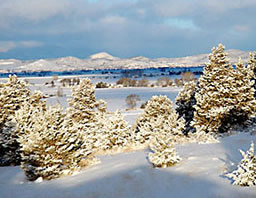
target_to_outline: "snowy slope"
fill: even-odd
[[[100,198],[110,198],[120,197],[129,198],[167,198],[171,197],[180,198],[186,197],[195,198],[221,198],[223,197],[242,198],[246,197],[251,198],[256,197],[256,188],[241,187],[231,185],[231,181],[222,175],[228,170],[232,170],[236,167],[232,164],[240,161],[241,157],[238,151],[239,147],[245,150],[249,149],[250,140],[255,140],[255,136],[243,133],[221,139],[220,143],[214,144],[192,144],[180,145],[177,149],[180,155],[183,159],[178,165],[165,169],[153,169],[147,158],[147,151],[140,151],[115,155],[100,156],[102,163],[81,171],[78,175],[64,177],[49,181],[44,181],[40,183],[26,181],[23,171],[18,167],[0,167],[0,197],[7,198],[12,198],[16,197],[23,198]]]

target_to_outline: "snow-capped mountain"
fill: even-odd
[[[98,53],[90,56],[90,59],[93,60],[103,59],[113,61],[113,60],[117,60],[120,58],[116,57],[115,57],[105,52],[100,52],[102,53]]]
[[[60,58],[52,59],[43,59],[27,61],[23,61],[14,59],[0,59],[0,72],[4,72],[11,71],[15,72],[26,71],[61,71],[80,70],[103,69],[125,69],[146,68],[169,67],[185,67],[202,66],[208,62],[208,54],[202,54],[184,57],[176,58],[156,58],[152,59],[145,57],[141,56],[129,58],[124,58],[124,59],[113,56],[105,52],[101,52],[93,55],[86,59],[80,59],[72,56]],[[249,51],[233,50],[228,50],[226,51],[229,55],[230,61],[234,65],[238,60],[240,56],[243,63],[247,63],[249,56]]]

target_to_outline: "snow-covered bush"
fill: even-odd
[[[29,180],[34,180],[41,176],[44,179],[52,179],[60,176],[61,175],[70,174],[74,171],[79,170],[80,167],[84,165],[84,162],[90,154],[84,142],[84,134],[79,124],[75,125],[70,125],[69,120],[66,119],[67,116],[63,109],[57,106],[55,107],[47,107],[46,109],[42,106],[32,106],[28,103],[17,112],[15,118],[17,122],[20,133],[18,141],[21,143],[22,161],[21,167],[24,169],[25,173]]]
[[[173,108],[173,103],[166,97],[168,96],[153,96],[148,102],[143,112],[138,118],[136,122],[135,137],[135,143],[141,144],[148,143],[152,137],[157,136],[161,134],[177,135],[183,137],[182,131],[184,128],[184,119],[182,118],[178,119],[178,115],[174,109]],[[178,128],[177,126],[182,126]]]
[[[9,76],[8,83],[0,83],[0,141],[0,166],[6,166],[11,164],[16,165],[20,164],[20,157],[19,144],[17,141],[17,136],[15,127],[15,123],[12,122],[12,117],[18,109],[22,107],[25,102],[29,100],[30,90],[26,87],[26,83],[22,80],[18,80],[17,76]]]
[[[155,167],[164,168],[172,166],[179,162],[181,159],[177,154],[175,149],[174,144],[170,143],[172,142],[168,136],[164,135],[160,135],[156,137],[155,137],[151,144],[150,143],[150,148],[152,151],[148,156],[150,161],[153,165]]]
[[[189,142],[193,142],[201,144],[218,143],[218,138],[216,133],[207,133],[204,131],[199,129],[197,132],[189,132],[187,135],[189,139]]]
[[[246,186],[255,186],[256,184],[256,157],[254,154],[254,143],[252,142],[249,150],[245,152],[241,150],[240,149],[240,154],[241,152],[243,158],[238,165],[236,170],[235,170],[231,173],[225,175],[233,180],[233,184],[235,185]]]
[[[194,118],[191,124],[197,131],[202,131],[208,133],[214,133],[225,132],[234,124],[244,123],[249,117],[254,115],[255,113],[256,102],[253,96],[254,90],[252,87],[251,74],[247,72],[245,67],[240,63],[236,64],[238,68],[234,69],[228,60],[227,55],[224,51],[225,47],[220,43],[217,48],[212,48],[212,54],[209,55],[210,62],[205,66],[203,74],[200,78],[198,88],[195,94],[196,102],[194,116]]]
[[[193,127],[190,126],[190,124],[193,119],[195,110],[193,106],[196,104],[195,94],[196,90],[196,82],[194,81],[190,81],[185,83],[183,89],[181,90],[176,98],[176,106],[177,104],[176,110],[179,115],[179,117],[183,117],[184,118],[186,123],[185,126],[185,130],[182,132],[187,135],[190,131],[194,131]]]

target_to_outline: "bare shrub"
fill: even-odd
[[[96,85],[96,88],[107,88],[110,86],[106,83],[101,81],[102,82],[98,82]]]
[[[63,91],[63,89],[59,86],[58,85],[56,96],[59,97],[63,97],[64,96]]]
[[[127,96],[125,102],[126,100],[126,103],[128,107],[128,109],[134,109],[136,107],[137,103],[137,101],[140,101],[141,100],[139,96],[135,94],[131,94]]]
[[[148,87],[149,85],[149,80],[145,78],[144,78],[140,80],[139,80],[137,84],[137,87]]]
[[[170,86],[174,85],[173,84],[172,80],[168,77],[167,76],[163,76],[163,77],[158,78],[156,84],[158,86],[165,87]]]
[[[182,81],[185,82],[193,81],[195,79],[195,75],[191,72],[185,72],[180,75]]]
[[[179,87],[183,86],[183,81],[180,79],[175,78],[174,82],[177,87]]]
[[[131,78],[122,78],[115,83],[118,85],[123,85],[125,87],[136,87],[137,83],[137,81],[135,80],[129,79]]]

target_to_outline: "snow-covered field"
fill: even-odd
[[[181,89],[179,88],[173,88],[169,87],[165,88],[160,87],[156,88],[131,87],[129,88],[116,88],[96,89],[96,92],[95,92],[97,99],[102,99],[107,102],[107,107],[108,111],[113,111],[120,110],[123,115],[125,119],[131,123],[135,122],[136,118],[142,111],[140,108],[141,104],[145,102],[155,95],[167,95],[173,102]],[[71,88],[63,88],[64,97],[57,97],[55,96],[48,98],[47,102],[50,106],[59,103],[64,107],[68,107],[67,99],[71,97]],[[128,107],[125,101],[126,97],[131,94],[135,94],[139,96],[141,100],[137,102],[136,109],[127,111],[126,110]],[[30,88],[33,90],[40,90],[45,93],[52,94],[56,94],[58,88],[51,88],[43,86],[34,86]]]
[[[192,143],[177,146],[177,152],[182,158],[181,162],[172,167],[164,169],[157,169],[153,168],[147,157],[148,150],[112,155],[99,156],[101,163],[85,169],[73,176],[68,176],[49,181],[35,182],[30,182],[26,180],[23,170],[18,167],[0,167],[0,198],[122,198],[184,198],[256,198],[256,187],[247,187],[233,186],[228,178],[224,177],[226,172],[230,172],[235,169],[237,164],[242,158],[238,149],[248,150],[251,140],[255,140],[255,134],[252,130],[251,133],[239,133],[227,137],[221,138],[219,143],[211,144],[198,144]],[[108,110],[113,111],[119,108],[125,117],[130,123],[134,123],[141,110],[126,111],[125,98],[130,94],[137,94],[141,99],[137,106],[151,98],[154,95],[167,95],[173,102],[180,89],[170,88],[122,88],[120,89],[96,89],[96,95],[98,99],[104,99],[108,105]],[[65,97],[52,97],[48,99],[48,104],[56,104],[57,100],[62,106],[67,106],[66,99],[71,96],[71,90],[64,88]],[[56,93],[56,89],[51,88],[41,87],[42,91],[48,93]],[[39,87],[32,87],[33,91]]]
[[[241,133],[239,134],[227,137],[221,139],[220,143],[212,144],[187,144],[178,146],[177,150],[182,159],[180,163],[172,167],[164,169],[154,169],[147,159],[147,150],[114,155],[100,156],[101,163],[92,167],[86,169],[73,176],[68,176],[49,181],[38,182],[29,182],[26,180],[22,170],[18,167],[0,167],[0,197],[3,198],[99,198],[114,198],[118,197],[133,198],[168,198],[172,197],[179,198],[242,198],[252,198],[256,197],[256,187],[247,187],[233,186],[230,180],[224,176],[224,172],[233,170],[241,158],[238,149],[242,148],[247,151],[251,140],[255,140],[255,136],[248,133]]]

